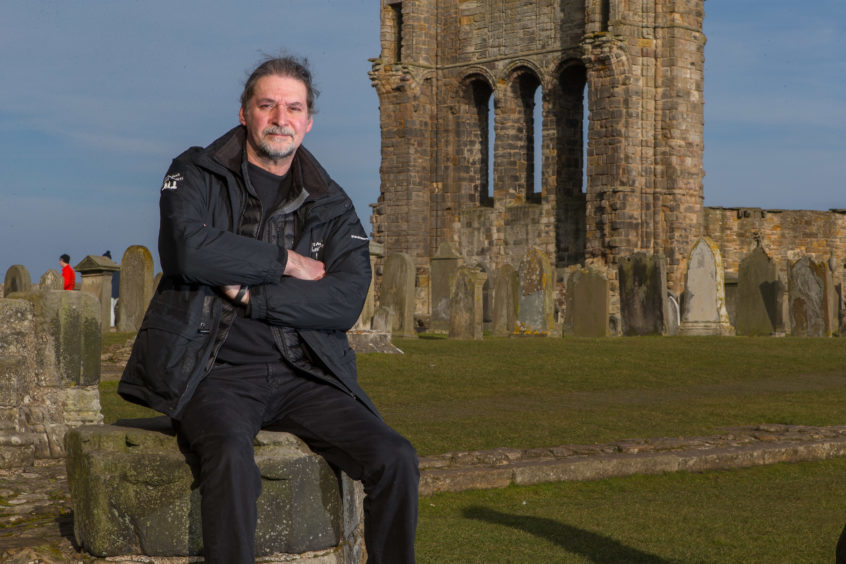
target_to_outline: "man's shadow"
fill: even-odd
[[[545,518],[507,514],[479,506],[475,506],[464,509],[463,513],[465,517],[522,530],[541,538],[554,542],[569,552],[580,555],[595,563],[608,564],[630,563],[669,564],[670,561],[625,545],[608,537]]]

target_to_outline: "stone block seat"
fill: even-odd
[[[112,425],[84,425],[66,433],[67,473],[72,500],[76,543],[87,552],[100,558],[136,555],[170,558],[188,557],[202,553],[200,494],[195,477],[196,463],[192,456],[182,451],[166,417],[122,420]],[[299,561],[325,564],[363,561],[363,491],[360,484],[332,467],[321,457],[315,454],[298,438],[288,433],[261,431],[255,439],[255,459],[262,476],[262,492],[259,499],[256,553],[262,562]]]

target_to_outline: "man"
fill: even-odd
[[[253,439],[260,428],[289,431],[300,437],[316,452],[364,485],[365,539],[369,562],[412,562],[417,513],[418,458],[410,443],[383,423],[371,401],[357,383],[355,361],[345,333],[358,318],[370,281],[368,240],[348,197],[301,144],[313,124],[315,90],[305,61],[287,57],[267,60],[257,67],[244,85],[238,126],[205,148],[193,147],[175,159],[161,186],[159,250],[164,274],[142,324],[118,390],[124,398],[157,409],[173,418],[179,437],[199,458],[204,551],[207,562],[253,562],[257,499],[262,485],[253,457]]]
[[[64,281],[63,286],[64,290],[74,290],[75,286],[75,270],[69,265],[70,259],[69,254],[62,254],[59,258],[59,262],[61,269],[61,273]]]

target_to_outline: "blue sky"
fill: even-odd
[[[4,0],[0,28],[0,77],[0,276],[13,264],[25,264],[35,282],[67,251],[75,262],[109,249],[117,261],[129,245],[144,244],[156,255],[157,201],[161,179],[172,158],[190,145],[205,145],[237,123],[238,98],[246,73],[263,55],[284,49],[310,58],[321,93],[315,124],[305,143],[351,195],[365,224],[379,192],[379,143],[378,98],[368,79],[369,58],[379,56],[379,0],[253,0],[246,2],[215,0],[74,0]],[[705,151],[705,197],[707,205],[799,209],[846,208],[846,4],[842,0],[710,0],[706,1]]]

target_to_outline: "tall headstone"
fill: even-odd
[[[724,272],[721,255],[718,246],[709,238],[701,237],[693,247],[689,256],[685,287],[682,299],[682,318],[679,333],[683,335],[731,335],[734,331],[730,324],[725,304],[724,283]]]
[[[412,257],[405,253],[395,253],[387,256],[383,268],[382,285],[380,295],[380,305],[390,309],[393,313],[393,318],[391,330],[393,336],[411,338],[416,337],[414,322],[415,294],[415,283],[416,271]]]
[[[42,276],[39,282],[39,290],[43,291],[50,290],[63,290],[63,278],[57,269],[48,269]]]
[[[450,299],[450,314],[449,337],[455,339],[466,339],[481,340],[483,336],[483,288],[487,275],[478,268],[464,266],[459,268],[455,276]]]
[[[369,243],[369,254],[371,270],[371,281],[362,311],[354,328],[362,330],[369,330],[373,328],[373,317],[376,311],[374,282],[375,280],[375,266],[377,259],[384,255],[384,245],[371,240]]]
[[[519,277],[517,271],[509,264],[503,264],[496,273],[494,285],[493,313],[492,332],[494,336],[509,336],[514,332],[517,321],[520,293]]]
[[[619,261],[618,274],[620,290],[620,305],[622,317],[622,334],[628,336],[667,333],[667,285],[666,262],[664,257],[642,253],[636,253]]]
[[[443,242],[435,255],[431,259],[431,308],[430,331],[434,333],[447,333],[450,329],[450,299],[452,288],[452,283],[462,262],[462,258],[451,243]]]
[[[555,280],[554,273],[550,260],[546,254],[536,248],[531,248],[521,262],[518,273],[520,284],[520,293],[518,313],[518,333],[533,335],[548,335],[557,331],[554,316],[554,297],[553,293]]]
[[[23,293],[30,292],[32,288],[32,283],[30,275],[27,269],[24,265],[13,265],[7,270],[4,281],[4,296],[9,296],[14,293]]]
[[[108,332],[112,322],[112,276],[121,268],[108,257],[97,255],[88,255],[73,268],[82,275],[81,290],[90,293],[96,297],[100,304],[100,314],[102,332]]]
[[[751,336],[767,336],[775,334],[784,334],[784,322],[782,314],[785,286],[779,278],[777,265],[767,254],[761,246],[757,247],[740,261],[738,273],[735,324],[737,334]]]
[[[606,276],[592,268],[586,269],[574,269],[568,277],[566,287],[565,334],[582,337],[603,337],[608,336],[612,333],[609,326],[610,310],[610,285]]]
[[[789,308],[791,323],[791,334],[795,336],[822,337],[831,336],[836,324],[836,301],[831,272],[827,263],[823,261],[817,262],[806,256],[795,262],[790,262],[788,283],[789,293]]]
[[[120,266],[119,312],[117,322],[117,330],[123,332],[133,332],[138,331],[153,294],[154,263],[150,252],[145,246],[135,245],[128,248],[123,255]]]

